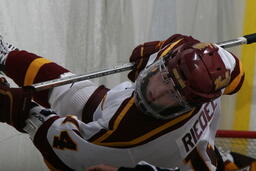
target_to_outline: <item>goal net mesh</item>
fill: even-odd
[[[216,138],[215,145],[225,151],[230,151],[235,152],[249,156],[253,158],[256,158],[256,131],[242,131],[224,130],[218,130],[216,136]]]

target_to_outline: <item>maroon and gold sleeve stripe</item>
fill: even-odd
[[[243,69],[242,70],[242,65],[239,59],[237,58],[233,55],[236,61],[236,64],[234,69],[232,73],[231,74],[231,80],[229,84],[225,89],[224,94],[228,95],[236,93],[241,87],[243,83],[244,79],[244,74],[245,76]]]
[[[16,84],[20,86],[27,86],[32,84],[59,78],[60,75],[64,73],[69,72],[68,70],[49,60],[36,55],[35,54],[24,51],[13,51],[9,53],[9,54],[6,61],[6,71],[5,71],[7,75],[8,76],[13,79]],[[33,99],[45,107],[49,107],[48,100],[48,91],[41,91],[43,92],[36,93]]]
[[[161,48],[166,46],[167,45],[171,43],[173,43],[177,41],[182,39],[184,41],[180,42],[180,43],[184,44],[183,43],[191,42],[189,43],[193,44],[201,42],[197,40],[190,36],[188,36],[180,34],[175,34],[173,35],[164,41],[163,42]]]
[[[198,43],[199,43],[199,41],[190,36],[187,36],[179,34],[176,34],[172,36],[161,43],[161,49],[158,54],[158,59],[164,56],[174,49],[175,49],[185,43],[190,43],[192,45]]]
[[[25,51],[14,51],[9,54],[7,59],[6,62],[6,74],[14,80],[19,86],[23,86],[30,85],[32,84],[57,78],[62,74],[66,72],[68,72],[68,70],[47,59]]]
[[[172,43],[171,43],[161,50],[158,56],[159,58],[160,56],[160,58],[164,56],[174,49],[176,47],[181,44],[182,40],[183,39],[180,39],[176,41]]]

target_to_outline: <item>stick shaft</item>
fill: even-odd
[[[30,86],[36,91],[40,91],[52,88],[59,86],[76,82],[90,79],[97,78],[109,75],[126,71],[131,70],[132,70],[133,66],[133,64],[131,63],[126,63],[128,64],[123,64],[119,66],[115,66],[115,67],[103,70],[85,74],[79,75],[70,76],[62,78],[51,80],[39,83],[33,84]]]
[[[224,48],[227,48],[236,46],[244,44],[247,44],[247,39],[244,37],[239,37],[239,38],[226,41],[218,43],[216,44]]]
[[[105,76],[126,71],[131,70],[133,69],[133,65],[132,63],[129,63],[118,66],[116,66],[112,68],[94,72],[86,74],[78,75],[71,76],[57,79],[51,80],[44,82],[33,84],[29,87],[31,87],[36,91],[40,91],[53,88],[59,86],[76,82]],[[227,48],[244,44],[250,44],[256,42],[256,33],[253,34],[247,35],[245,35],[245,36],[230,40],[218,43],[217,44],[222,47],[225,48]]]

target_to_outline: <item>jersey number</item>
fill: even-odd
[[[63,150],[66,149],[73,150],[77,150],[77,146],[74,142],[69,135],[67,131],[62,131],[59,136],[55,136],[53,142],[53,147],[59,149]]]

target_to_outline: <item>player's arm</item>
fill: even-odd
[[[26,125],[23,130],[28,133],[33,141],[34,144],[41,153],[47,166],[52,170],[66,170],[70,171],[77,170],[82,170],[89,164],[85,161],[94,161],[94,159],[90,159],[95,148],[94,145],[88,142],[85,137],[86,132],[90,132],[90,126],[84,127],[85,124],[72,115],[64,117],[59,117],[55,112],[50,109],[43,108],[43,107],[33,103],[31,110],[30,110],[28,119],[26,121]],[[96,129],[95,127],[91,129]]]
[[[38,128],[44,125],[51,126],[53,121],[57,121],[59,118],[55,113],[49,110],[43,110],[43,108],[30,101],[32,97],[30,93],[21,88],[10,88],[2,77],[0,80],[0,122],[5,122],[11,125],[21,132],[28,132],[33,140],[35,136],[34,143],[42,154],[45,159],[46,163],[57,163],[56,168],[61,168],[62,170],[66,170],[70,169],[64,164],[54,152],[53,148],[47,138],[47,134],[48,130],[40,129]],[[69,128],[65,129],[70,132],[74,130]]]
[[[129,71],[128,77],[131,81],[135,81],[138,75],[145,67],[146,66],[149,59],[151,55],[157,52],[158,52],[162,45],[162,42],[158,41],[154,41],[150,42],[147,42],[143,44],[138,45],[133,51],[129,59],[129,62],[134,63],[134,68],[130,73]]]

